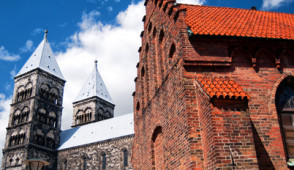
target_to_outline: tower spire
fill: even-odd
[[[47,40],[48,29],[47,31],[47,28],[44,32],[44,39]]]
[[[97,58],[96,60],[94,60],[96,70],[98,68],[97,64],[98,62]]]

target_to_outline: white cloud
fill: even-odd
[[[100,17],[100,12],[95,10],[91,11],[89,14],[83,13],[82,17],[82,21],[84,21],[78,24],[81,29],[84,30],[90,29],[92,25],[95,25],[97,21],[96,20],[99,15]]]
[[[4,94],[0,94],[0,137],[1,135],[0,142],[0,149],[2,150],[4,148],[6,133],[6,128],[8,125],[8,121],[9,117],[10,109],[11,98],[5,98],[5,96]],[[0,165],[1,163],[3,154],[1,152],[0,157]]]
[[[106,8],[108,9],[107,10],[110,12],[114,11],[112,10],[114,9],[110,6]]]
[[[205,0],[176,0],[177,3],[187,4],[202,5],[207,1]]]
[[[39,34],[45,30],[41,28],[37,28],[35,29],[31,32],[31,36],[32,34],[34,36]]]
[[[57,59],[62,72],[66,80],[63,104],[64,107],[63,112],[62,128],[65,129],[69,128],[72,122],[72,103],[75,99],[84,83],[94,67],[94,60],[98,58],[98,68],[112,98],[116,105],[115,110],[115,115],[130,113],[133,109],[132,106],[133,100],[131,95],[134,90],[134,79],[136,76],[136,65],[139,55],[137,51],[141,44],[140,33],[143,28],[143,24],[141,20],[145,12],[143,1],[139,2],[141,3],[129,5],[126,11],[120,12],[116,19],[116,26],[112,25],[103,24],[95,19],[98,15],[98,11],[83,15],[81,23],[79,22],[80,30],[70,37],[72,43],[68,45],[68,47],[65,52],[57,54]]]
[[[263,0],[262,9],[264,10],[268,10],[278,8],[283,5],[289,3],[293,1],[294,0]]]
[[[17,68],[15,66],[13,70],[11,70],[10,75],[11,75],[11,79],[12,79],[16,76],[17,72]]]
[[[25,47],[20,48],[21,52],[27,52],[32,50],[33,45],[33,41],[31,40],[27,40],[24,46]]]
[[[5,46],[0,46],[0,60],[11,61],[16,61],[20,59],[20,56],[18,55],[11,54],[3,47]]]

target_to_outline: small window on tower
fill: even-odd
[[[169,58],[173,58],[174,54],[176,50],[175,44],[172,44],[171,49],[170,47]]]

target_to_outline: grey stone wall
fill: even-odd
[[[134,135],[123,137],[118,138],[87,145],[61,150],[58,153],[58,170],[83,170],[84,168],[87,170],[102,170],[102,156],[104,152],[106,155],[106,169],[109,170],[119,170],[119,169],[123,170],[132,169],[131,160],[131,156],[133,143],[133,139]],[[124,166],[124,160],[123,151],[126,149],[128,152],[128,166]]]

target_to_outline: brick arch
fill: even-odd
[[[287,50],[284,50],[280,56],[281,66],[284,68],[293,68],[294,66],[294,62],[293,58],[294,56],[294,52],[290,50],[286,49]]]
[[[169,54],[168,55],[170,59],[174,58],[175,53],[177,52],[176,43],[173,42],[170,47],[169,50]]]
[[[275,68],[276,64],[275,63],[276,57],[273,52],[268,49],[264,48],[262,48],[258,50],[255,54],[257,66],[259,68],[264,68],[262,67],[271,68]]]
[[[164,168],[164,164],[163,147],[163,142],[162,137],[163,139],[162,132],[162,128],[161,126],[157,126],[154,130],[152,135],[151,138],[151,153],[152,165],[152,169],[155,169],[155,167],[159,169],[163,169]]]
[[[232,51],[230,56],[232,59],[233,65],[237,67],[250,67],[252,65],[251,62],[252,56],[248,51],[241,47],[238,47],[236,48]]]
[[[282,81],[281,80],[275,90],[275,101],[274,99],[276,111],[278,117],[280,128],[285,155],[287,159],[287,160],[292,159],[291,163],[293,163],[294,155],[294,145],[292,144],[294,141],[290,134],[294,133],[293,127],[294,117],[294,77],[292,76],[286,76]]]

